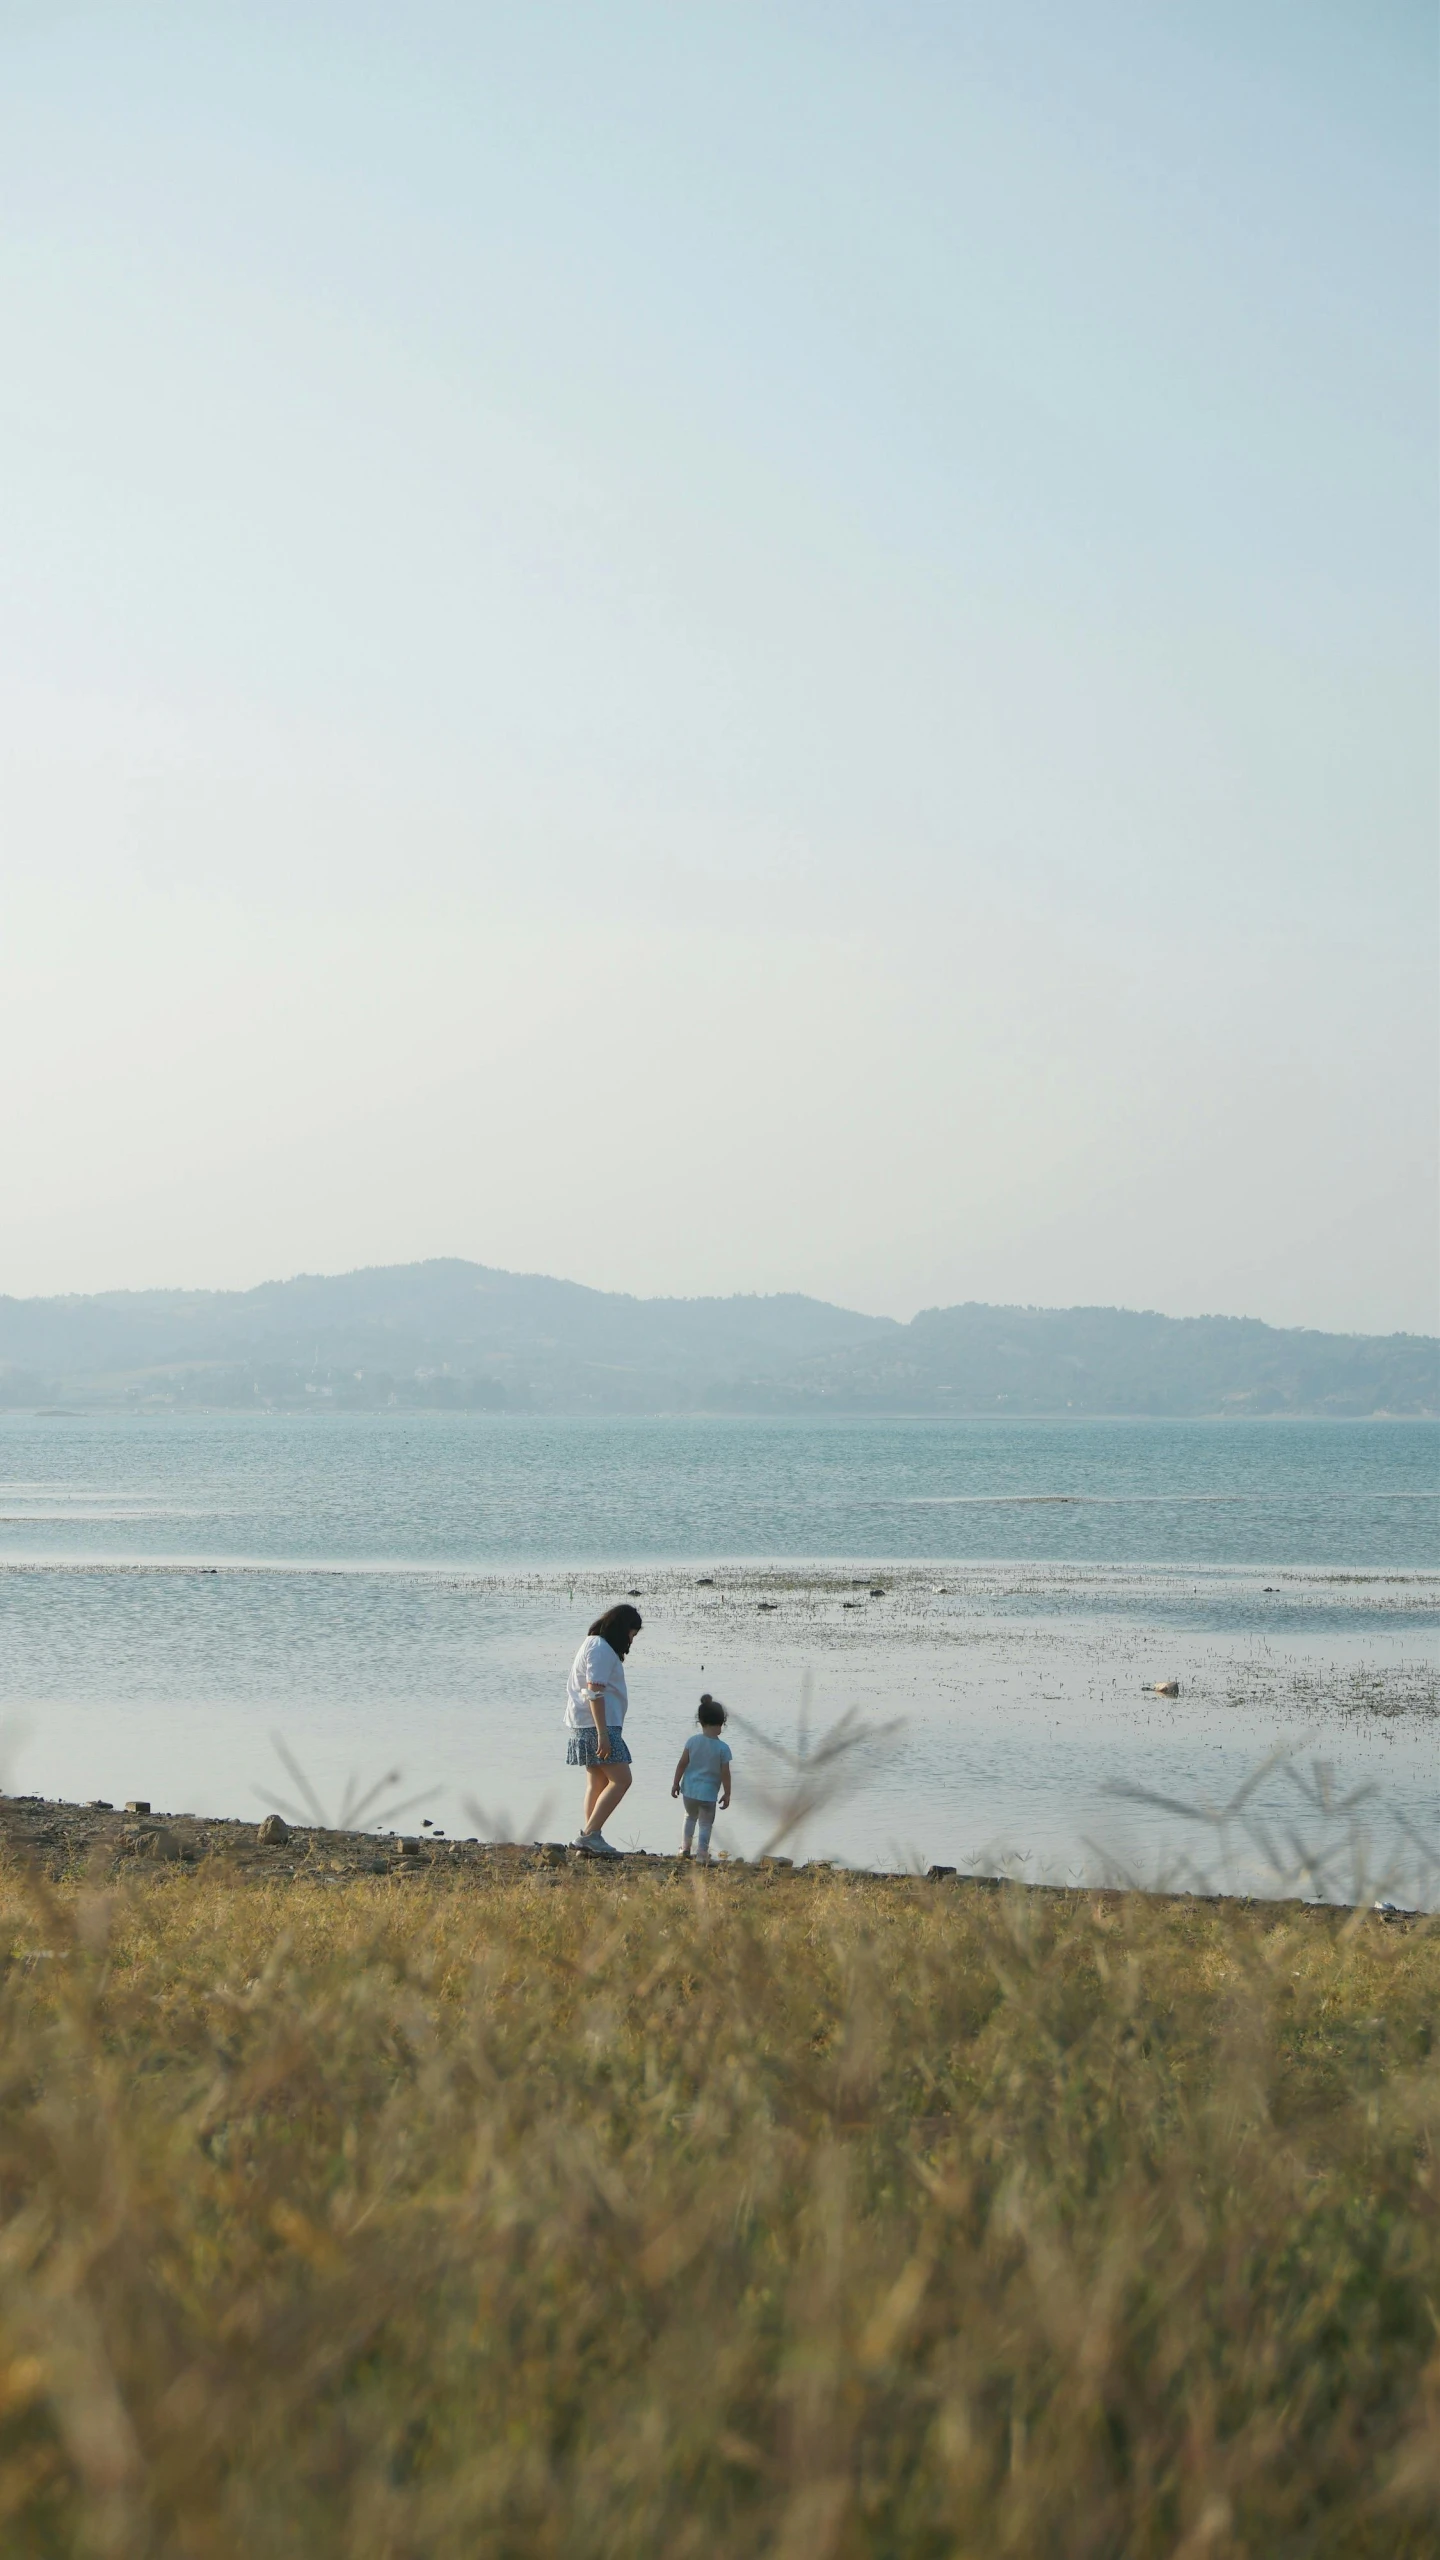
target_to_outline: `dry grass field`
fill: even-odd
[[[1244,1907],[753,1870],[575,1872],[497,1858],[473,1872],[254,1880],[218,1856],[198,1866],[56,1883],[14,1859],[0,1876],[0,2545],[9,2560],[92,2554],[115,2560],[757,2560],[1226,2560],[1431,2560],[1440,2501],[1435,2025],[1440,1939],[1430,1926],[1288,1906]]]

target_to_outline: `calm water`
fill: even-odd
[[[914,1420],[565,1420],[435,1415],[0,1420],[0,1553],[512,1564],[705,1559],[1044,1559],[1057,1562],[1408,1566],[1436,1560],[1437,1426],[1421,1423],[1003,1423]]]
[[[770,1819],[757,1798],[784,1785],[783,1750],[848,1709],[901,1727],[853,1756],[849,1792],[813,1823],[802,1848],[877,1861],[906,1856],[1056,1875],[1180,1871],[1187,1857],[1215,1879],[1261,1882],[1253,1841],[1206,1819],[1271,1749],[1288,1748],[1256,1800],[1278,1822],[1384,1861],[1398,1809],[1440,1843],[1436,1426],[1421,1424],[651,1420],[305,1416],[0,1418],[0,1701],[10,1786],[54,1794],[146,1795],[172,1809],[243,1811],[284,1780],[269,1737],[278,1729],[332,1807],[347,1783],[397,1766],[450,1830],[475,1828],[467,1802],[555,1836],[573,1828],[573,1786],[560,1766],[559,1699],[575,1638],[605,1599],[636,1586],[647,1623],[633,1660],[631,1736],[638,1777],[618,1833],[658,1847],[670,1841],[669,1774],[702,1679],[742,1713],[732,1846],[753,1849]],[[1188,1825],[1114,1791],[1139,1786],[1197,1807]],[[1306,1803],[1326,1787],[1372,1789],[1362,1816]],[[1180,1677],[1179,1702],[1144,1696],[1145,1683]]]

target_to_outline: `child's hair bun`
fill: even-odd
[[[702,1694],[699,1711],[701,1721],[722,1724],[726,1721],[726,1708],[708,1692]]]

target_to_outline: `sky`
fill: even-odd
[[[1426,0],[1085,0],[769,0],[164,6],[0,4],[0,1291],[215,1285],[450,1253],[649,1295],[799,1289],[882,1314],[971,1299],[1232,1313],[1355,1331],[1438,1326],[1434,14]]]

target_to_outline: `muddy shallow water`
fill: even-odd
[[[646,1623],[631,1660],[632,1791],[613,1827],[616,1840],[664,1849],[676,1826],[669,1779],[702,1686],[731,1706],[736,1800],[717,1837],[747,1856],[807,1807],[786,1848],[884,1867],[933,1863],[1061,1881],[1122,1879],[1423,1902],[1438,1898],[1429,1860],[1440,1844],[1440,1576],[970,1567],[717,1568],[704,1586],[688,1567],[615,1574],[470,1573],[410,1567],[71,1563],[0,1570],[8,1692],[8,1785],[73,1798],[143,1794],[168,1810],[236,1814],[297,1795],[271,1739],[277,1733],[333,1816],[348,1786],[399,1773],[383,1804],[424,1798],[396,1820],[533,1838],[570,1830],[579,1783],[563,1764],[563,1671],[584,1624],[623,1588],[634,1589]],[[814,1757],[843,1724],[847,1744],[814,1782]]]
[[[634,1783],[615,1835],[661,1850],[677,1832],[669,1780],[702,1686],[732,1706],[737,1795],[718,1837],[747,1855],[804,1806],[794,1850],[872,1864],[937,1863],[1054,1879],[1164,1878],[1432,1899],[1430,1850],[1440,1837],[1436,1427],[1414,1424],[655,1419],[573,1422],[516,1416],[109,1415],[0,1417],[0,1785],[73,1799],[146,1797],[172,1813],[243,1814],[296,1791],[271,1738],[279,1734],[328,1812],[393,1769],[393,1820],[552,1837],[577,1825],[579,1785],[563,1764],[562,1684],[579,1635],[601,1606],[635,1588],[646,1622],[631,1668]],[[816,1783],[815,1751],[847,1716],[846,1743]]]

